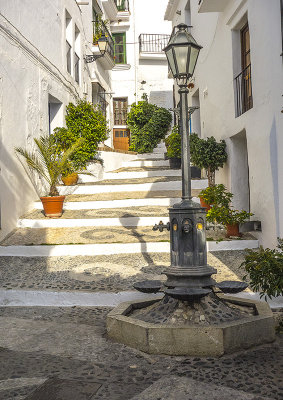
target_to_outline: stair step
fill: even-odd
[[[104,175],[104,179],[132,179],[136,178],[137,179],[151,177],[167,177],[172,176],[181,177],[181,170],[175,169],[171,169],[169,170],[163,170],[141,171],[133,171],[123,172],[105,173]]]
[[[164,207],[168,207],[182,200],[180,197],[178,198],[151,198],[129,199],[116,200],[100,201],[65,201],[64,206],[64,210],[96,210],[105,208],[109,209],[118,208],[124,208],[127,210],[131,207],[154,206]],[[34,208],[38,210],[43,210],[42,204],[40,201],[34,203]],[[193,198],[193,201],[199,202],[199,198]]]
[[[103,193],[126,192],[144,192],[144,191],[148,192],[148,197],[151,197],[151,192],[164,190],[169,191],[176,191],[181,189],[181,180],[162,181],[149,183],[132,184],[133,183],[121,184],[112,184],[108,185],[106,184],[80,185],[75,188],[72,194],[94,194]],[[201,180],[192,180],[192,189],[203,189],[207,187],[207,179]],[[61,195],[70,194],[70,188],[61,186],[63,187],[59,187],[59,192]]]
[[[122,166],[125,167],[165,167],[169,167],[169,161],[167,160],[133,160],[131,161],[123,162]]]
[[[67,202],[79,202],[102,201],[122,200],[141,199],[158,199],[177,198],[181,198],[181,190],[162,190],[158,191],[154,191],[148,192],[149,191],[119,192],[108,193],[86,194],[71,194],[66,197],[64,205],[69,203]],[[197,196],[201,190],[198,189],[192,189],[192,196]]]
[[[0,249],[0,254],[2,246],[13,246],[26,245],[24,246],[39,245],[88,244],[98,244],[105,243],[109,244],[120,243],[133,243],[160,242],[169,241],[169,233],[166,229],[162,232],[157,232],[152,230],[152,226],[138,227],[113,226],[109,227],[73,227],[63,228],[59,227],[51,228],[39,228],[35,229],[31,228],[22,228],[18,229],[1,244]]]
[[[147,160],[147,159],[151,160],[152,159],[154,160],[159,159],[163,159],[164,161],[164,152],[160,151],[152,153],[137,154],[137,159],[143,160]]]
[[[68,255],[69,256],[90,256],[122,254],[151,253],[170,253],[170,242],[143,242],[142,240],[138,243],[117,243],[87,244],[55,245],[45,245],[37,246],[25,245],[21,246],[17,245],[5,246],[0,246],[0,257],[4,256],[7,257],[60,257]],[[258,240],[252,239],[254,240],[235,240],[215,242],[207,241],[207,247],[208,251],[220,251],[241,250],[258,248]]]

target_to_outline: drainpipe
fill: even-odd
[[[138,92],[137,71],[137,47],[136,28],[136,19],[135,4],[135,0],[133,0],[133,21],[134,45],[134,64],[135,82],[135,102],[137,105],[138,99],[138,95],[137,90]]]

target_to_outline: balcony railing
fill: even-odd
[[[238,75],[234,78],[235,86],[236,108],[236,117],[241,115],[253,107],[252,87],[251,74],[251,63]]]
[[[164,48],[168,43],[170,36],[171,35],[163,34],[141,34],[139,37],[139,50],[141,54],[141,52],[152,53],[161,53]]]
[[[127,0],[114,0],[117,7],[118,11],[122,12],[129,11],[129,1]]]
[[[114,60],[114,42],[112,37],[111,34],[103,21],[100,22],[101,26],[101,31],[103,36],[104,35],[105,36],[108,43],[107,50],[107,52],[111,58],[112,59]],[[93,23],[93,37],[95,34],[96,24],[94,20]]]

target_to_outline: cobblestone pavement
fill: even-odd
[[[110,308],[48,308],[44,307],[30,308],[9,307],[0,309],[0,400],[23,400],[46,380],[53,377],[76,380],[86,385],[90,382],[98,383],[99,390],[90,398],[94,400],[128,400],[139,394],[158,379],[171,376],[188,377],[203,383],[224,386],[257,395],[255,399],[260,400],[262,395],[275,400],[281,400],[283,395],[283,383],[282,374],[283,366],[282,335],[272,344],[230,355],[224,356],[219,359],[211,358],[176,357],[148,355],[109,340],[106,335],[105,320]]]
[[[134,282],[146,279],[166,279],[162,273],[170,264],[170,255],[162,253],[143,253],[141,254],[126,254],[107,256],[81,257],[52,257],[46,258],[4,257],[0,257],[0,288],[7,289],[35,289],[58,290],[77,290],[97,292],[99,291],[117,292],[123,290],[132,290]],[[208,253],[208,261],[211,266],[215,267],[218,271],[216,278],[217,281],[228,280],[241,280],[245,272],[239,267],[244,258],[244,251],[222,251],[220,252]]]

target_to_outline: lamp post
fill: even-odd
[[[169,67],[179,87],[178,93],[180,94],[180,107],[179,132],[181,136],[182,183],[182,200],[169,209],[170,229],[170,244],[171,266],[165,273],[167,277],[166,286],[170,288],[198,288],[214,286],[215,282],[210,276],[216,273],[216,270],[207,265],[206,232],[205,233],[206,223],[205,211],[199,204],[192,202],[191,186],[190,151],[188,117],[188,106],[187,95],[189,91],[187,87],[188,80],[193,74],[201,47],[197,43],[188,30],[188,26],[184,24],[179,24],[173,31],[168,44],[164,50],[168,61]]]
[[[86,55],[85,58],[86,63],[91,63],[95,61],[95,60],[104,56],[107,50],[108,44],[109,46],[107,39],[105,35],[102,35],[100,39],[98,41],[98,47],[100,52],[101,53],[97,55],[91,54],[93,55]]]

